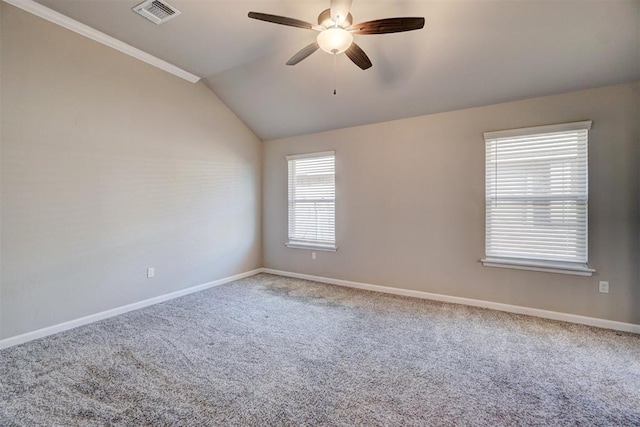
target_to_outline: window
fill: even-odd
[[[288,166],[288,247],[335,251],[335,153],[333,151],[300,155],[287,156]]]
[[[526,269],[589,276],[595,271],[587,267],[588,255],[588,178],[587,157],[588,131],[592,125],[590,121],[485,133],[486,149],[486,161],[485,191],[486,195],[485,240],[486,257],[482,261],[485,266]]]

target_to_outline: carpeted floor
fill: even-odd
[[[0,351],[0,426],[74,425],[158,426],[265,425],[456,425],[640,425],[640,336],[476,308],[385,295],[262,274],[6,350]]]

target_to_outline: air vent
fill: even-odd
[[[134,9],[132,10],[155,24],[159,25],[181,14],[182,13],[164,1],[154,0],[148,0],[132,8]]]

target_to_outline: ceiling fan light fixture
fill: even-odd
[[[356,65],[363,70],[371,68],[372,64],[364,51],[353,40],[353,35],[364,35],[398,33],[422,29],[426,23],[424,17],[404,17],[386,18],[363,22],[353,25],[353,17],[350,12],[352,0],[330,0],[330,7],[319,14],[318,25],[285,16],[274,15],[250,11],[247,16],[250,18],[272,23],[305,29],[319,32],[315,42],[309,44],[298,52],[285,63],[289,65],[295,65],[320,49],[334,56],[334,67],[337,54],[344,53]]]
[[[341,28],[328,28],[317,35],[317,42],[321,49],[330,54],[340,54],[347,50],[351,45],[353,41],[353,37],[351,33]]]

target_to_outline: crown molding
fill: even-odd
[[[190,82],[195,83],[199,81],[199,77],[163,60],[101,32],[91,27],[81,23],[32,0],[2,0],[5,2],[16,7],[74,32],[146,63]]]

